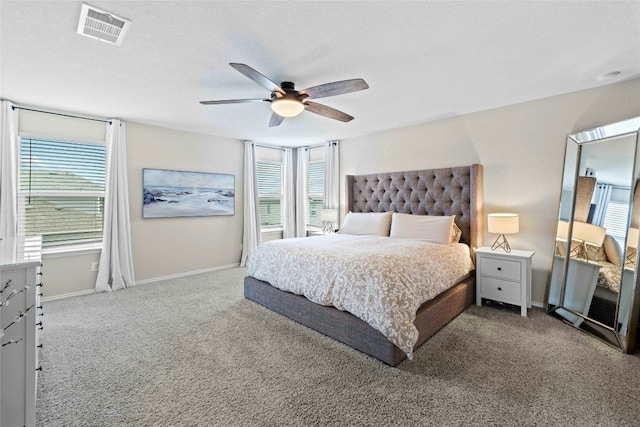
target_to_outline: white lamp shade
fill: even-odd
[[[337,222],[338,218],[338,210],[336,209],[322,209],[321,212],[321,220],[325,222]]]
[[[640,237],[640,230],[637,228],[630,228],[628,232],[627,241],[627,247],[630,248],[637,249],[638,245],[638,241]]]
[[[602,246],[606,233],[606,229],[592,224],[576,221],[574,221],[573,226],[572,240],[579,240],[592,245],[598,246]]]
[[[557,238],[566,241],[568,237],[568,222],[563,220],[559,220],[558,222],[557,233]]]
[[[276,99],[271,102],[271,107],[273,111],[277,114],[282,117],[293,117],[301,113],[304,109],[304,104],[296,99],[281,98],[283,99]]]
[[[519,218],[518,214],[510,213],[496,213],[488,215],[488,232],[496,234],[514,234],[519,232]]]

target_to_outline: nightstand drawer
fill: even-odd
[[[511,300],[512,301],[520,301],[521,295],[521,284],[519,283],[485,277],[482,279],[481,286],[481,296],[485,298],[501,301]]]
[[[489,276],[508,280],[519,281],[521,280],[521,262],[515,261],[485,257],[481,258],[481,265],[480,274],[483,276]]]

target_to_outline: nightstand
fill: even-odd
[[[482,247],[475,250],[476,260],[476,302],[478,306],[482,306],[482,298],[503,302],[520,306],[522,317],[527,317],[527,308],[531,308],[531,262],[534,252],[521,250],[512,250],[509,254],[500,249],[494,251],[488,247]]]

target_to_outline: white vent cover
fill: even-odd
[[[130,27],[131,21],[114,15],[102,10],[82,3],[82,7],[77,32],[79,34],[98,39],[111,44],[120,45],[124,36]]]

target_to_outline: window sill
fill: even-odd
[[[283,232],[283,228],[281,227],[278,227],[274,228],[263,228],[261,229],[261,233],[267,234],[268,233],[281,233]]]
[[[83,255],[100,253],[102,248],[102,243],[94,243],[90,244],[78,245],[61,246],[45,248],[42,249],[42,253],[43,257],[48,258],[53,258],[62,257]]]

